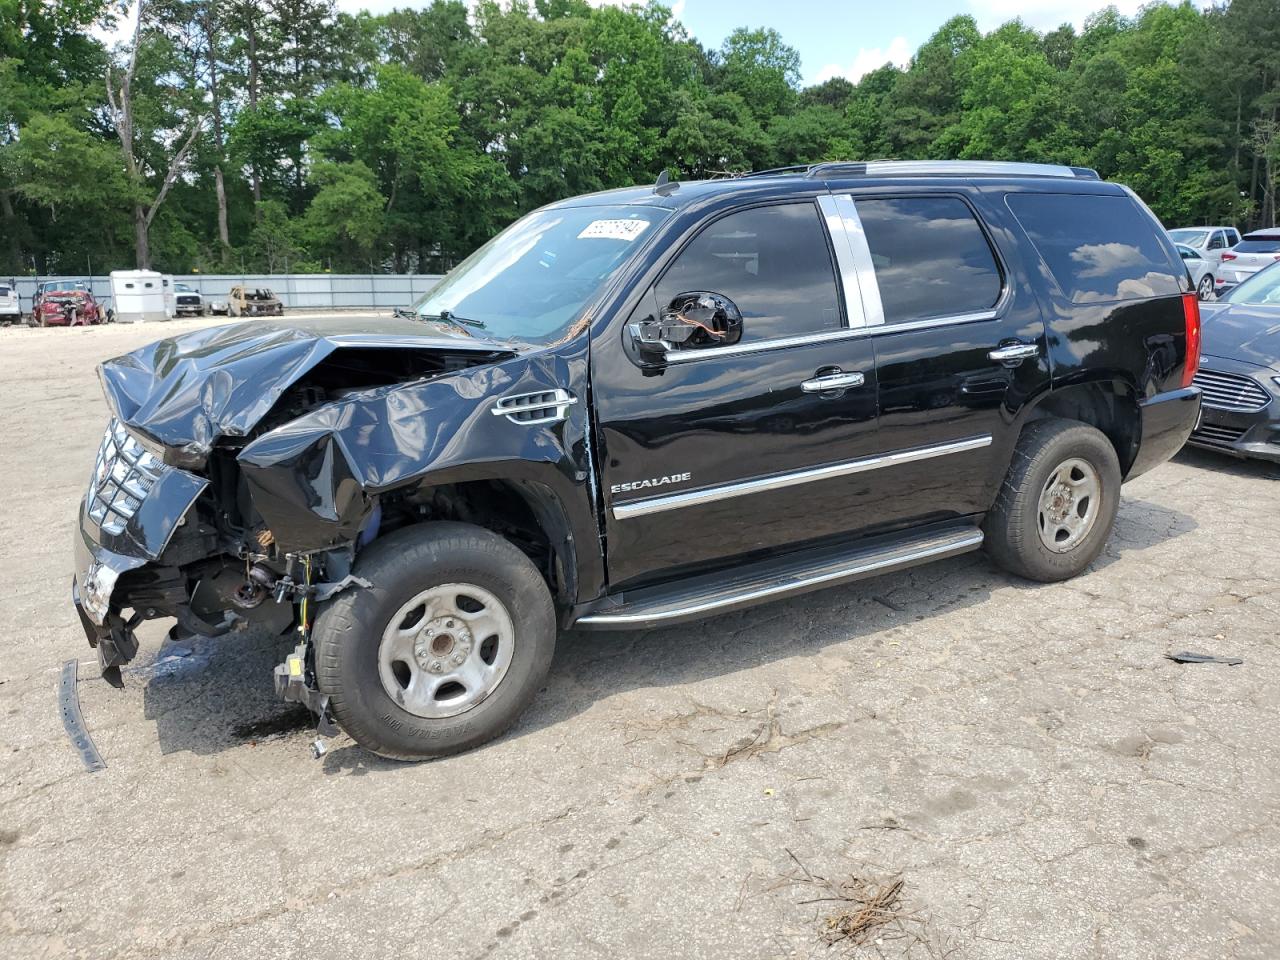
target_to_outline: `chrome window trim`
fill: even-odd
[[[839,203],[839,197],[829,195],[817,198],[818,207],[825,221],[836,256],[839,278],[846,310],[846,326],[850,328],[863,328],[869,323],[860,287],[858,264],[849,241],[850,226],[845,222],[849,212]]]
[[[1004,303],[1003,298],[996,308],[976,313],[960,314],[899,323],[847,328],[788,338],[783,338],[755,343],[715,348],[705,351],[676,351],[666,353],[665,361],[668,365],[722,357],[738,356],[823,342],[835,341],[945,326],[993,320],[999,316]]]
[[[840,194],[833,197],[853,260],[857,281],[856,295],[860,295],[865,325],[874,327],[885,325],[885,316],[877,278],[866,234],[851,194]]]
[[[922,447],[910,448],[860,458],[853,460],[761,478],[724,484],[697,490],[649,498],[612,505],[614,519],[623,520],[693,506],[735,497],[770,491],[788,487],[988,447],[994,440],[989,433]]]

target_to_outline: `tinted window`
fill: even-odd
[[[1225,245],[1225,236],[1222,231],[1218,231],[1213,234],[1209,244],[1209,249],[1222,249]]]
[[[719,293],[732,299],[743,316],[743,342],[809,334],[842,327],[834,273],[823,224],[815,206],[808,202],[754,208],[724,217],[707,226],[681,253],[656,286],[659,304],[664,307],[683,292],[701,291]]]
[[[1026,231],[1064,293],[1075,303],[1140,299],[1181,293],[1179,284],[1165,250],[1148,219],[1128,197],[1057,194],[1016,194],[1007,196],[1008,205]]]
[[[1280,238],[1275,239],[1246,239],[1242,241],[1234,248],[1236,252],[1249,253],[1271,253],[1280,251]]]
[[[960,199],[947,197],[919,198],[856,200],[856,208],[863,225],[876,274],[886,323],[890,323],[977,312],[990,309],[1000,297],[1001,277],[989,244],[969,208]]]

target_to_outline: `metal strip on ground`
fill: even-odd
[[[105,769],[106,765],[93,742],[84,723],[78,699],[77,684],[78,661],[73,659],[65,662],[62,667],[59,688],[59,704],[65,729],[72,743],[89,772],[97,772]]]

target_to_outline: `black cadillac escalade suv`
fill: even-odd
[[[222,634],[253,626],[295,635],[293,650],[276,670],[276,687],[378,754],[409,759],[449,754],[484,742],[512,724],[545,678],[559,629],[667,625],[982,548],[1004,569],[1046,582],[1078,575],[1097,557],[1113,526],[1122,482],[1164,461],[1184,444],[1198,417],[1198,302],[1174,247],[1137,196],[1087,170],[1024,163],[830,163],[714,181],[618,190],[554,203],[521,219],[452,272],[411,313],[392,320],[238,323],[171,338],[103,364],[100,373],[113,413],[81,508],[73,597],[108,681],[138,650],[133,630],[143,618],[174,617],[172,636]]]

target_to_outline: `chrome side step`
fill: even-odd
[[[778,559],[761,560],[728,573],[721,572],[685,580],[676,588],[667,587],[649,588],[631,592],[578,619],[575,625],[587,629],[630,629],[677,623],[729,611],[822,588],[898,570],[977,549],[983,543],[983,532],[975,526],[950,527],[945,530],[890,541],[880,540],[873,545],[824,547]]]

